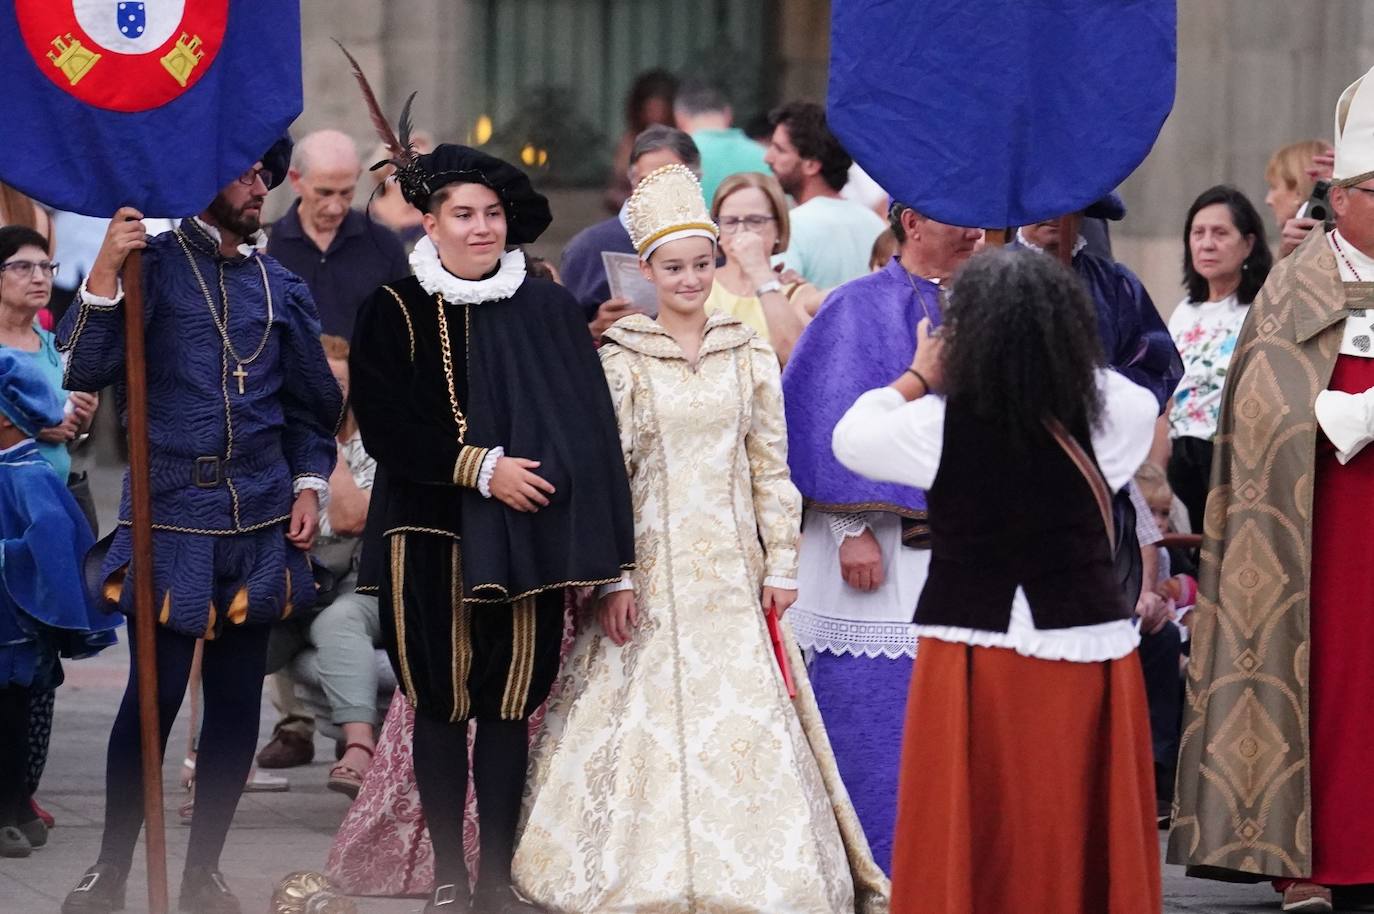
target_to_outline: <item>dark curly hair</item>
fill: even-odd
[[[1250,253],[1243,262],[1240,283],[1236,293],[1239,303],[1250,305],[1264,284],[1273,262],[1266,238],[1263,221],[1252,203],[1240,190],[1228,185],[1217,185],[1203,192],[1193,203],[1187,213],[1183,233],[1183,265],[1184,283],[1191,301],[1197,303],[1206,302],[1210,295],[1208,281],[1198,273],[1193,264],[1189,240],[1194,219],[1204,207],[1224,203],[1229,209],[1233,223],[1242,237],[1254,236],[1254,244]]]
[[[791,142],[801,158],[816,160],[821,164],[821,176],[833,190],[840,191],[848,181],[848,170],[854,161],[828,127],[824,107],[813,102],[791,102],[771,111],[769,119],[772,126],[785,125]]]
[[[1005,428],[1009,448],[1020,451],[1047,440],[1046,419],[1058,419],[1068,430],[1088,431],[1097,425],[1102,407],[1094,373],[1103,360],[1095,309],[1080,279],[1052,258],[1035,252],[1009,249],[988,249],[971,258],[953,281],[941,331],[946,340],[944,375],[949,401]]]

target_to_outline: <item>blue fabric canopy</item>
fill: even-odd
[[[203,211],[220,189],[250,167],[285,131],[302,109],[299,0],[208,0],[75,2],[71,0],[0,0],[0,83],[4,88],[5,139],[0,145],[0,179],[52,207],[107,218],[123,205],[133,205],[148,216],[183,217]]]
[[[987,227],[1023,225],[1081,210],[1115,188],[1147,156],[1174,102],[1176,60],[1176,7],[1171,0],[833,0],[828,124],[858,163],[894,198],[943,223]]]

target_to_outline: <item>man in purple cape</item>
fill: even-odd
[[[783,373],[791,476],[806,501],[800,557],[799,598],[788,615],[794,631],[809,658],[811,679],[840,770],[877,861],[889,875],[904,708],[916,645],[911,620],[929,566],[923,490],[872,481],[850,472],[834,458],[831,443],[834,426],[862,392],[884,385],[910,365],[916,346],[916,326],[923,317],[940,323],[940,284],[972,255],[982,231],[940,224],[899,203],[891,207],[890,222],[899,242],[899,255],[880,270],[835,288],[802,336]]]

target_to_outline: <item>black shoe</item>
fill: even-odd
[[[105,914],[125,910],[125,890],[127,874],[114,865],[98,863],[86,871],[79,883],[67,896],[61,908],[62,914]]]
[[[185,914],[241,914],[241,908],[237,899],[230,891],[221,873],[216,869],[200,866],[187,866],[183,876],[179,900],[179,910]]]
[[[469,914],[473,909],[469,900],[466,886],[461,887],[451,884],[436,887],[430,900],[424,910],[424,914]]]
[[[46,845],[49,835],[48,829],[41,819],[35,818],[28,822],[20,823],[17,827],[27,839],[33,848],[40,848]]]
[[[0,857],[7,858],[28,858],[32,852],[33,846],[21,829],[15,826],[2,826],[0,830]]]

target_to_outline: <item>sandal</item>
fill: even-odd
[[[348,796],[350,800],[356,800],[362,786],[364,774],[351,766],[341,763],[332,768],[326,785],[328,789]],[[345,752],[350,749],[358,749],[366,753],[370,759],[375,757],[375,748],[356,742],[350,742],[345,745]]]

